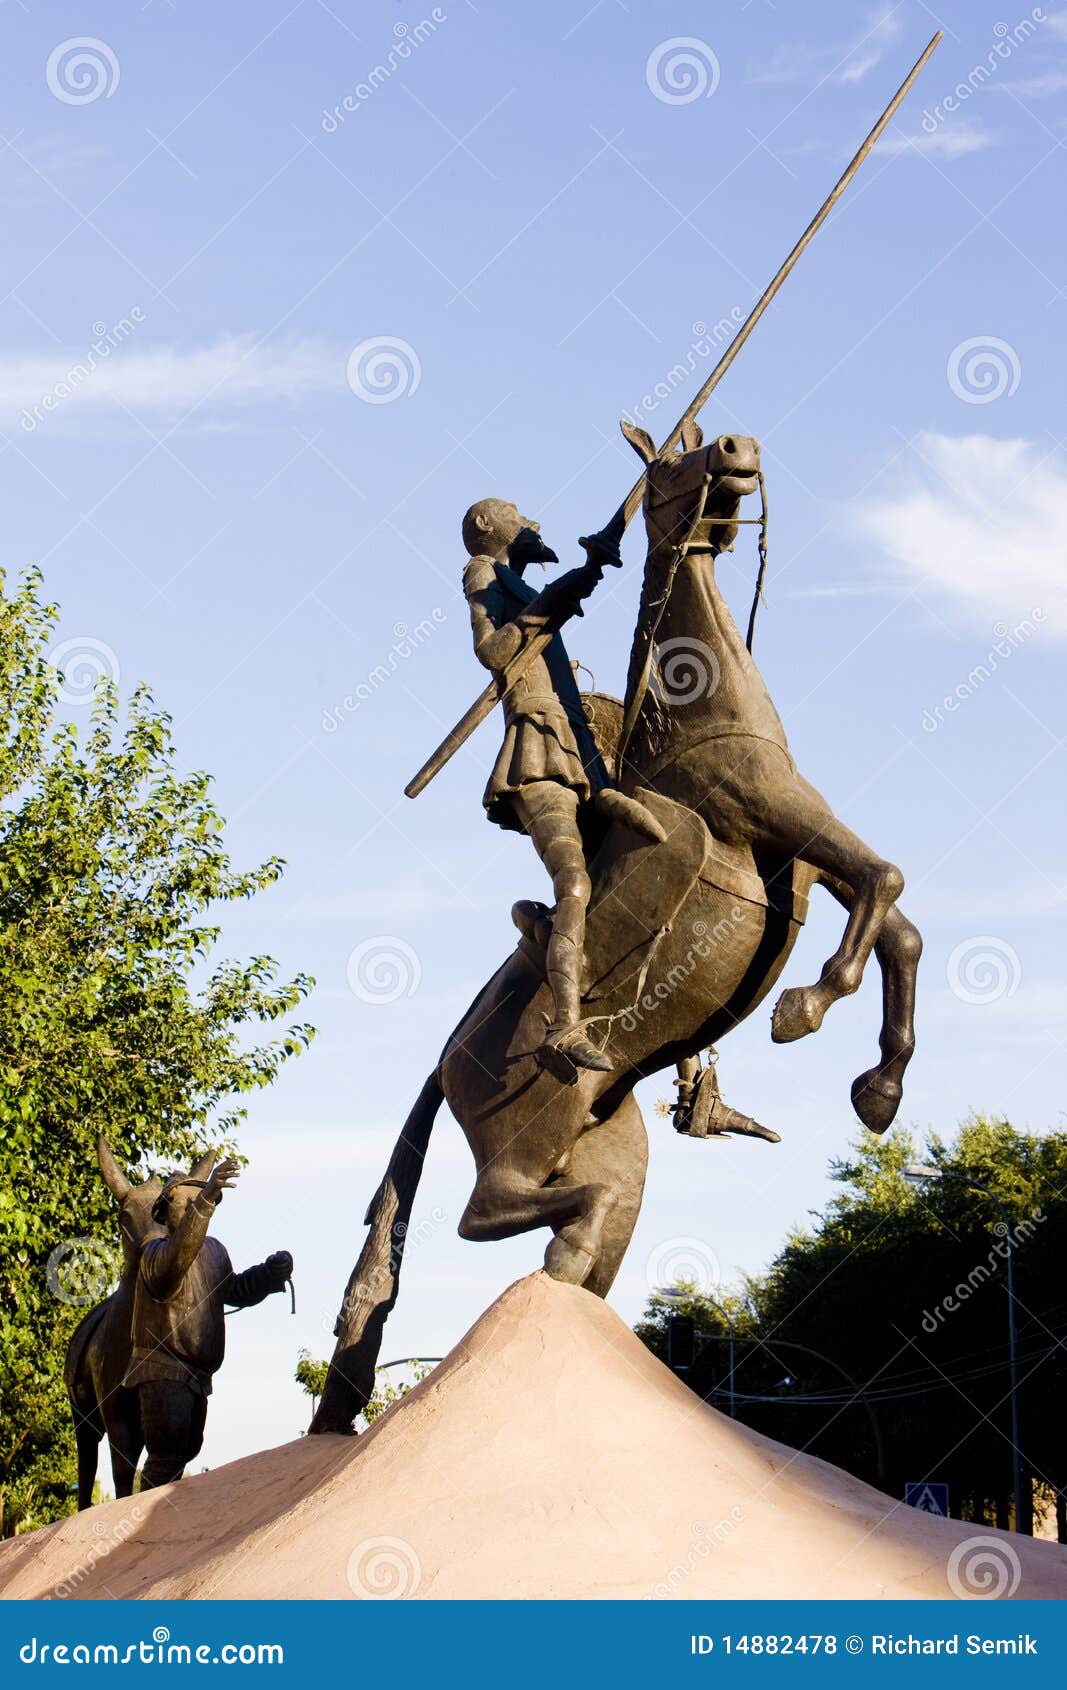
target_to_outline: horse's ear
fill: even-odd
[[[681,431],[681,444],[684,452],[697,450],[703,445],[704,437],[701,425],[693,419],[685,421]]]
[[[646,466],[650,465],[658,455],[656,445],[647,430],[622,419],[620,425],[623,436],[642,459]]]
[[[122,1203],[129,1197],[131,1190],[130,1182],[121,1169],[105,1137],[101,1132],[97,1140],[97,1152],[100,1169],[106,1184],[117,1200]]]

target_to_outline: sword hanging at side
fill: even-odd
[[[686,424],[695,418],[736,357],[777,292],[850,183],[888,125],[941,40],[941,31],[934,35],[821,206],[804,231],[716,365],[663,444],[660,456],[674,452]],[[404,789],[407,796],[415,799],[493,710],[531,664],[544,652],[557,631],[551,626],[533,636],[502,673],[488,685]],[[640,476],[601,534],[621,536],[642,502],[645,477]],[[632,699],[622,738],[627,741],[634,717]]]

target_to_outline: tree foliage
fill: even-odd
[[[39,575],[31,571],[10,594],[0,574],[0,1251],[0,1481],[5,1531],[66,1511],[74,1474],[62,1376],[65,1345],[87,1302],[98,1300],[102,1264],[112,1260],[116,1218],[95,1161],[96,1134],[105,1131],[120,1162],[168,1166],[186,1161],[209,1142],[232,1148],[245,1094],[268,1084],[313,1035],[305,1023],[286,1024],[313,984],[305,975],[282,980],[273,959],[216,960],[220,911],[271,887],[283,872],[278,858],[241,872],[228,859],[208,775],[179,773],[169,719],[141,686],[123,711],[114,685],[100,683],[85,733],[59,718],[63,676],[46,660],[57,608],[41,599]]]
[[[1022,1447],[1041,1505],[1067,1488],[1067,1469],[1061,1429],[1067,1374],[1067,1304],[1063,1300],[1061,1264],[1067,1237],[1067,1133],[1020,1134],[1006,1120],[975,1116],[965,1122],[950,1145],[934,1134],[920,1155],[913,1136],[900,1130],[886,1140],[865,1139],[831,1169],[841,1189],[811,1226],[792,1235],[766,1272],[721,1298],[694,1291],[674,1306],[693,1317],[703,1340],[687,1382],[722,1409],[728,1406],[727,1356],[730,1324],[735,1334],[737,1412],[747,1423],[783,1442],[829,1459],[900,1497],[906,1481],[937,1479],[949,1483],[954,1514],[1007,1525],[1012,1485],[1005,1235],[996,1204],[966,1181],[984,1184],[1006,1211],[1015,1248]],[[664,1360],[672,1301],[654,1296],[637,1332]],[[916,1187],[904,1177],[904,1166],[918,1161],[938,1166],[945,1177]]]

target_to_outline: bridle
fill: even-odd
[[[758,518],[724,517],[706,517],[703,510],[715,476],[708,474],[704,478],[701,494],[684,540],[676,546],[667,570],[662,593],[650,631],[641,675],[626,713],[616,752],[616,767],[621,779],[622,764],[648,689],[657,635],[670,598],[678,568],[686,555],[718,555],[718,547],[693,541],[691,537],[700,521],[713,525],[734,526],[754,525],[759,527],[758,545],[759,563],[746,636],[746,649],[752,653],[756,617],[759,603],[765,603],[764,586],[767,563],[767,540],[768,508],[764,475],[761,469],[756,471],[761,499],[761,512]]]

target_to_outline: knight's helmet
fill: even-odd
[[[680,452],[661,457],[648,433],[624,420],[621,425],[624,436],[646,464],[644,512],[650,558],[667,557],[681,547],[717,553],[731,548],[737,532],[737,510],[739,499],[761,484],[759,443],[752,437],[724,435],[705,446],[701,427],[693,421],[683,427]]]

